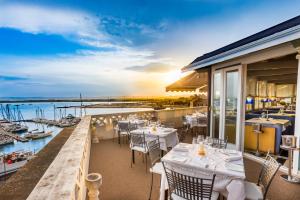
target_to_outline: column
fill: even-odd
[[[296,49],[298,53],[296,57],[297,60],[298,58],[298,70],[297,81],[297,85],[296,106],[296,111],[295,128],[295,136],[297,136],[297,146],[299,146],[300,134],[300,47],[297,47]],[[300,162],[299,151],[294,151],[293,166],[293,173],[297,174],[300,169]]]

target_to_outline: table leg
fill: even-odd
[[[292,156],[293,153],[291,149],[288,151],[288,180],[290,181],[292,178],[292,171],[291,173],[292,169],[292,160],[293,154]]]
[[[297,177],[293,177],[292,172],[292,165],[293,155],[293,151],[294,150],[290,149],[288,151],[288,172],[287,176],[286,174],[281,175],[282,178],[287,181],[293,183],[300,183],[300,181]]]
[[[132,150],[132,160],[134,165],[135,163],[135,153],[134,152],[136,151]]]

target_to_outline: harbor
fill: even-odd
[[[153,110],[150,108],[120,108],[122,102],[117,102],[119,108],[105,107],[98,107],[94,105],[112,104],[109,102],[79,102],[81,101],[73,102],[27,102],[23,101],[18,103],[2,103],[0,114],[0,152],[6,154],[22,150],[31,151],[36,154],[39,151],[59,133],[66,127],[73,126],[80,122],[80,117],[83,116],[93,114],[102,114],[126,112],[142,111]],[[8,127],[14,127],[14,129],[8,129]],[[19,130],[21,126],[23,130]]]

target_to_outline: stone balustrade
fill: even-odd
[[[91,141],[90,126],[91,116],[84,116],[60,151],[55,159],[51,164],[45,173],[27,199],[30,200],[67,200],[82,200],[86,199],[86,193],[85,178],[88,172],[89,164],[90,151]]]

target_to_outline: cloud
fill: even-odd
[[[27,77],[13,76],[0,75],[0,81],[17,81],[28,80],[28,78]]]
[[[5,28],[10,28],[19,30],[23,32],[35,34],[56,34],[61,35],[71,40],[75,40],[80,43],[92,46],[101,47],[117,47],[106,33],[101,28],[100,18],[82,11],[58,8],[33,5],[17,4],[3,4],[0,8],[0,27]]]
[[[170,64],[157,62],[153,62],[148,64],[140,66],[135,66],[127,67],[126,70],[129,70],[138,72],[142,72],[159,73],[164,73],[169,72],[175,69],[175,66],[174,66]]]
[[[137,82],[148,82],[148,84],[156,83],[152,89],[151,94],[163,94],[164,90],[163,76],[153,73],[150,77],[149,73],[143,73],[135,71],[126,70],[126,68],[133,66],[141,66],[145,63],[151,63],[154,59],[153,52],[137,50],[129,48],[125,48],[114,51],[83,51],[79,54],[75,55],[65,55],[53,57],[36,57],[0,56],[0,59],[3,66],[11,66],[8,68],[0,68],[0,74],[16,74],[21,77],[30,77],[30,79],[22,81],[22,84],[0,84],[0,90],[9,87],[13,89],[0,95],[12,95],[13,91],[18,96],[24,96],[26,92],[28,96],[73,96],[81,92],[87,96],[120,95],[142,95],[145,91],[141,84],[137,84]]]

